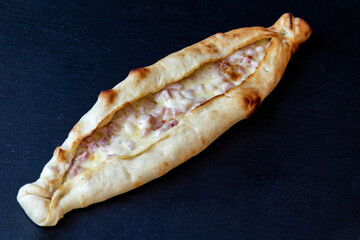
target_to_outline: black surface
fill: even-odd
[[[360,167],[359,48],[359,1],[327,1],[321,4],[314,1],[293,2],[277,1],[223,1],[158,2],[154,1],[136,3],[129,0],[123,3],[83,1],[66,2],[60,1],[1,1],[0,6],[0,101],[1,162],[0,181],[1,192],[0,239],[107,239],[111,238],[132,239],[360,239]],[[247,26],[270,26],[285,12],[290,12],[306,20],[312,26],[313,34],[292,58],[280,83],[251,118],[235,125],[202,153],[164,176],[135,190],[102,203],[68,213],[54,228],[40,228],[31,222],[16,201],[17,190],[24,184],[37,179],[43,167],[51,157],[54,148],[62,143],[70,129],[93,104],[101,90],[110,88],[126,77],[130,69],[149,65],[161,58],[216,33]]]

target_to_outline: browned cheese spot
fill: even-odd
[[[145,78],[149,73],[149,69],[145,67],[141,67],[143,68],[132,69],[129,74],[129,75],[133,75],[136,78]]]
[[[230,71],[232,72],[227,73],[231,80],[235,80],[239,78],[240,74],[234,71]]]
[[[110,105],[113,104],[114,100],[116,99],[117,95],[116,91],[112,89],[108,89],[108,90],[101,91],[100,96],[99,94],[99,98],[101,98],[104,102],[105,100],[106,105]]]
[[[238,72],[237,69],[240,66],[238,65],[232,65],[225,61],[221,64],[221,68],[224,73],[232,80],[234,81],[238,79],[241,75],[242,74]]]

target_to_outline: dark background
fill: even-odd
[[[0,196],[0,239],[7,239],[212,239],[360,239],[360,182],[359,33],[359,1],[294,2],[278,1],[184,1],[171,2],[149,1],[99,2],[85,1],[0,1],[0,8]],[[40,228],[31,222],[16,201],[17,190],[24,184],[37,179],[43,167],[51,157],[55,147],[62,144],[71,128],[95,102],[100,91],[111,88],[127,76],[130,69],[149,65],[171,53],[216,33],[247,26],[271,26],[285,11],[307,20],[314,33],[292,58],[280,83],[251,118],[235,125],[203,152],[164,176],[133,191],[84,209],[71,211],[54,228]]]

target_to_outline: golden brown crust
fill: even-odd
[[[56,160],[60,162],[66,162],[67,160],[66,155],[66,151],[60,148],[62,147],[60,146],[56,148],[54,152],[55,153],[53,154],[57,156]]]
[[[256,27],[236,29],[226,33],[218,33],[198,43],[166,57],[151,66],[132,70],[126,79],[112,89],[101,92],[98,100],[89,112],[85,114],[70,132],[68,137],[62,145],[56,149],[52,158],[45,166],[40,177],[36,182],[23,186],[19,191],[17,199],[31,219],[37,224],[43,226],[54,226],[67,211],[102,201],[135,188],[162,175],[200,152],[225,131],[235,123],[249,116],[278,83],[293,52],[297,49],[298,45],[309,37],[311,31],[308,25],[304,21],[289,14],[284,14],[271,28]],[[265,55],[255,72],[251,75],[241,84],[222,95],[218,96],[195,108],[182,119],[178,125],[167,131],[159,141],[145,147],[134,155],[121,158],[113,157],[103,162],[93,169],[85,171],[70,180],[63,182],[64,176],[70,165],[72,159],[81,140],[94,132],[96,128],[107,123],[115,112],[130,103],[147,95],[158,91],[170,83],[180,80],[189,75],[203,64],[216,61],[224,58],[240,48],[264,38],[270,38],[271,42]]]
[[[109,90],[104,90],[100,92],[99,98],[105,101],[106,103],[106,105],[111,106],[114,102],[114,101],[117,96],[117,92],[112,89],[107,89]]]
[[[129,74],[130,75],[134,76],[134,78],[140,79],[144,78],[148,75],[149,71],[146,67],[144,67],[140,68],[132,69]]]
[[[262,100],[258,93],[255,91],[250,91],[250,92],[242,97],[241,102],[242,104],[243,102],[243,107],[244,109],[248,109],[249,113],[250,114],[245,117],[248,118],[253,111],[260,105]]]

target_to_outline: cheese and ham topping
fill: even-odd
[[[171,84],[156,93],[148,95],[117,111],[110,122],[106,125],[100,128],[91,136],[84,139],[80,144],[70,167],[66,178],[70,178],[75,176],[87,169],[93,168],[106,159],[112,156],[129,156],[141,146],[153,142],[168,130],[178,124],[186,113],[210,99],[225,92],[238,85],[254,72],[260,62],[263,58],[269,44],[269,39],[263,39],[238,50],[223,60],[216,62],[205,64],[189,76],[177,82]]]

